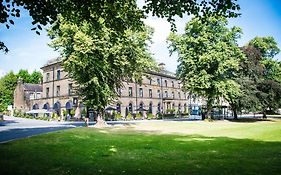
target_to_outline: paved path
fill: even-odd
[[[66,122],[54,122],[31,119],[12,117],[8,116],[4,116],[4,121],[0,121],[0,143],[2,143],[10,141],[21,138],[28,137],[53,131],[54,131],[71,128],[84,125],[83,124],[83,122],[76,123]]]

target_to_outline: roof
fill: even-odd
[[[27,83],[23,84],[23,86],[24,90],[35,92],[42,92],[43,89],[41,84],[34,84]]]
[[[171,78],[176,79],[176,77],[175,73],[165,70],[161,70],[157,72],[155,71],[148,71],[147,73],[160,76]]]
[[[147,71],[147,73],[157,75],[171,78],[175,78],[176,80],[176,74],[167,70],[164,68],[162,69],[161,69],[158,71]],[[62,62],[62,57],[58,57],[56,58],[50,59],[41,69],[47,66],[48,66]],[[159,66],[163,65],[162,66],[166,65],[164,63],[160,63]]]
[[[47,66],[51,65],[62,62],[62,58],[61,57],[57,57],[49,60],[48,61],[42,68]]]

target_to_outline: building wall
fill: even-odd
[[[23,84],[22,80],[18,80],[17,85],[14,91],[14,109],[24,111],[22,112],[26,112],[30,110],[31,110],[33,105],[32,105],[34,100],[39,99],[41,99],[42,92],[31,91],[24,88],[24,82]]]
[[[142,85],[130,82],[123,82],[124,87],[121,90],[120,97],[116,101],[116,103],[110,104],[115,107],[118,102],[121,106],[121,113],[124,117],[126,109],[131,102],[133,109],[133,113],[137,113],[136,109],[139,108],[141,103],[143,103],[145,109],[149,110],[149,104],[152,103],[152,113],[155,114],[159,111],[158,109],[158,105],[160,102],[161,111],[165,112],[168,108],[172,108],[173,104],[176,110],[179,110],[179,103],[181,106],[181,111],[184,112],[184,106],[188,107],[189,103],[191,97],[190,97],[181,90],[181,85],[177,79],[174,76],[151,72],[143,77]],[[41,100],[32,100],[31,105],[37,104],[41,110],[45,104],[48,103],[51,110],[57,102],[59,103],[61,108],[65,108],[67,102],[72,102],[79,97],[75,94],[69,94],[69,85],[71,82],[74,88],[75,84],[68,77],[61,67],[60,62],[54,62],[56,63],[48,64],[41,68],[43,71],[43,92]],[[129,87],[133,88],[132,89],[132,96],[129,96]],[[143,94],[142,98],[140,95],[140,88],[142,88]],[[153,90],[152,91],[152,97],[149,96],[149,89]],[[61,91],[57,94],[57,86],[59,86]],[[60,71],[60,79],[57,78],[58,70]],[[49,88],[49,96],[47,96],[47,88]],[[167,91],[168,96],[166,97],[165,91]],[[158,95],[158,91],[160,91],[160,98]],[[174,93],[174,98],[172,94],[172,93]]]
[[[14,94],[14,109],[19,110],[25,111],[29,109],[29,106],[27,106],[27,99],[25,99],[25,95],[23,85],[22,87],[22,82],[18,82],[18,83],[15,89]]]

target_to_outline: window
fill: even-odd
[[[72,95],[73,88],[73,84],[71,83],[69,83],[68,86],[68,95]]]
[[[152,79],[149,79],[149,84],[152,85]]]
[[[129,96],[130,97],[132,97],[132,87],[129,87],[129,92],[128,90]]]
[[[168,91],[165,91],[165,97],[168,98]]]
[[[174,100],[174,92],[172,92],[172,97]]]
[[[46,82],[50,81],[50,73],[47,73],[46,76]]]
[[[179,102],[178,106],[178,110],[181,111],[181,104]]]
[[[139,106],[140,109],[144,109],[144,105],[142,101],[140,104],[140,108]]]
[[[180,88],[180,82],[178,82],[178,88]]]
[[[174,89],[174,82],[172,80],[172,86]]]
[[[46,90],[46,98],[50,97],[49,96],[49,87],[47,87]]]
[[[139,96],[142,97],[143,97],[143,89],[141,88],[139,88]]]
[[[149,113],[153,114],[152,113],[153,106],[152,102],[150,102],[149,107]]]
[[[59,70],[57,70],[57,80],[60,80],[60,75],[61,71]]]
[[[179,91],[178,94],[179,99],[181,99],[181,93]]]
[[[161,98],[160,90],[157,90],[158,99],[159,98]]]
[[[152,98],[152,89],[149,89],[149,97]]]
[[[168,83],[167,84],[167,80],[163,81],[165,82],[165,87],[167,87]]]
[[[129,103],[128,110],[131,114],[133,112],[133,108],[132,103]]]
[[[121,113],[121,104],[119,102],[116,107],[117,112],[120,113]]]
[[[161,103],[159,102],[157,106],[157,111],[160,112],[161,112]]]
[[[56,96],[60,96],[60,86],[57,86],[56,95]]]
[[[160,79],[158,77],[157,82],[158,86],[160,86]]]

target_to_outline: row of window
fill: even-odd
[[[171,93],[171,97],[169,96],[168,91],[164,91],[163,97],[168,98],[169,98],[169,97],[174,99],[175,97],[175,93],[173,92]],[[133,97],[133,91],[132,87],[129,87],[128,90],[128,95],[129,97]],[[144,97],[143,94],[143,88],[139,88],[139,97]],[[149,89],[148,95],[149,93],[149,98],[152,98],[153,96],[152,89]],[[161,98],[161,91],[159,90],[157,90],[157,97],[160,98]],[[178,98],[181,99],[181,94],[182,93],[178,92]],[[187,99],[186,93],[184,93],[184,94],[185,97],[183,98]],[[123,92],[119,91],[120,95],[119,93],[120,97],[122,94],[122,93]]]
[[[74,84],[70,83],[68,85],[68,95],[73,95],[73,85]],[[56,92],[55,96],[58,96],[56,97],[60,96],[60,92],[61,90],[60,86],[56,86]],[[46,98],[49,98],[50,96],[50,89],[48,86],[46,89]]]
[[[128,103],[130,104],[126,107],[126,111],[127,111],[131,113],[132,113],[134,112],[133,108],[133,104],[132,103]],[[152,111],[153,109],[153,105],[151,101],[147,107],[148,107],[148,113],[152,113],[154,111]],[[160,112],[161,110],[161,105],[160,101],[157,105],[157,112]],[[121,105],[119,104],[116,105],[117,112],[121,112]],[[145,109],[145,105],[141,102],[139,105],[140,110],[141,109]],[[180,111],[182,110],[182,107],[180,103],[179,103],[177,109],[178,107],[179,112]],[[184,110],[187,110],[187,104],[184,104],[183,109],[184,107]],[[175,109],[175,104],[172,104],[172,109]]]
[[[161,82],[160,78],[157,78],[157,85],[160,86],[161,86]],[[164,82],[163,86],[168,87],[168,83],[167,79],[166,81],[165,79]],[[173,87],[174,89],[175,85],[174,81],[171,81],[171,86],[169,86],[169,87]],[[153,80],[151,78],[149,81],[150,86],[151,85],[152,85]],[[180,84],[178,81],[178,88],[180,88]]]
[[[61,70],[57,70],[56,73],[57,71],[56,76],[57,74],[56,80],[60,80],[61,78]],[[50,73],[46,73],[46,82],[49,82],[51,80],[50,77]]]

